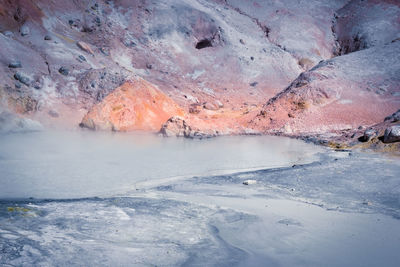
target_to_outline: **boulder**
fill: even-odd
[[[18,73],[14,74],[14,78],[27,86],[30,86],[30,79],[24,74],[20,72],[16,72]]]
[[[162,126],[159,133],[163,136],[166,137],[170,137],[174,136],[179,137],[188,137],[190,136],[192,131],[191,127],[187,124],[185,120],[180,117],[175,116],[168,119]]]
[[[216,103],[206,102],[205,104],[204,102],[203,108],[209,110],[218,110],[219,108],[219,107]]]
[[[377,136],[377,131],[373,129],[369,129],[365,131],[363,137],[362,136],[362,141],[367,142],[371,140],[373,138]]]
[[[396,125],[388,127],[386,130],[385,130],[383,142],[386,143],[400,142],[400,125]]]
[[[59,73],[65,76],[68,76],[69,74],[69,69],[63,66],[59,68]]]

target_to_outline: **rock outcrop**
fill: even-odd
[[[291,135],[310,133],[320,133],[330,131],[356,128],[360,125],[370,125],[380,122],[389,114],[398,109],[400,98],[400,52],[400,41],[372,48],[328,60],[321,63],[309,71],[302,74],[286,89],[275,97],[270,99],[253,122],[255,127],[263,127],[268,132],[280,132]]]
[[[162,126],[160,130],[160,134],[165,137],[174,137],[172,136],[179,137],[190,137],[192,130],[191,128],[182,117],[170,117]]]
[[[394,125],[396,126],[391,126],[386,129],[384,135],[383,142],[386,143],[400,142],[400,125]]]
[[[400,2],[391,0],[383,0],[379,1],[373,0],[366,0],[362,1],[356,0],[352,0],[342,8],[336,12],[334,30],[340,47],[338,53],[341,55],[357,51],[379,45],[387,44],[400,38]]]
[[[158,131],[163,123],[172,116],[183,116],[184,112],[175,102],[150,83],[140,78],[136,77],[130,79],[121,86],[112,92],[99,103],[93,106],[86,116],[82,119],[81,126],[86,128],[104,130],[127,131],[139,130],[144,131]]]

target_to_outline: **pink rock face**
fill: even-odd
[[[356,52],[321,63],[311,70],[301,75],[285,90],[269,101],[253,122],[256,127],[260,127],[269,132],[282,132],[288,134],[321,133],[334,130],[350,129],[359,125],[368,125],[380,122],[386,116],[397,110],[400,105],[400,86],[399,82],[400,58],[400,41],[386,45]]]
[[[137,130],[144,131],[158,131],[163,123],[173,116],[180,116],[184,115],[183,110],[164,94],[153,85],[140,78],[132,78],[107,96],[101,103],[94,105],[87,115],[82,119],[82,126],[92,129],[106,130],[127,131]]]

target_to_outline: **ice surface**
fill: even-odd
[[[316,153],[322,150],[313,145],[290,139],[280,139],[276,137],[224,137],[206,140],[167,139],[146,135],[120,134],[84,132],[41,132],[32,134],[10,135],[2,135],[0,141],[0,180],[3,185],[0,189],[0,198],[77,198],[109,195],[126,192],[136,188],[138,183],[159,183],[161,179],[223,173],[231,173],[251,169],[261,169],[274,167],[289,166],[293,164],[310,162],[317,159]]]
[[[2,197],[0,201],[0,265],[11,266],[31,265],[40,266],[398,266],[400,259],[400,161],[396,158],[390,158],[375,154],[330,151],[297,141],[284,138],[260,137],[232,137],[204,140],[162,139],[137,135],[85,133],[42,133],[2,136],[0,150]],[[82,174],[79,186],[67,187],[78,195],[88,194],[85,198],[73,199],[63,187],[64,183],[54,181],[47,189],[45,184],[51,182],[50,176],[68,179],[80,170]],[[33,193],[51,198],[49,187],[56,191],[57,199],[11,199],[11,192],[18,193],[20,198]],[[131,175],[134,185],[122,176],[133,171],[137,176]],[[80,167],[76,172],[68,173],[68,166]],[[30,178],[45,183],[41,186],[30,182]],[[114,172],[116,179],[109,182],[106,178]],[[112,191],[100,197],[92,197],[108,190]],[[87,177],[93,185],[93,189],[84,181]],[[242,184],[247,180],[257,181],[247,185]],[[18,191],[8,186],[20,185]],[[106,165],[111,158],[115,165]],[[66,193],[70,199],[60,199]],[[4,173],[8,174],[13,179],[6,179]],[[45,171],[37,171],[45,166]],[[41,173],[49,178],[41,178]]]

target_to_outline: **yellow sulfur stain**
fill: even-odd
[[[29,212],[30,210],[31,209],[20,207],[7,207],[7,211],[10,212]]]

